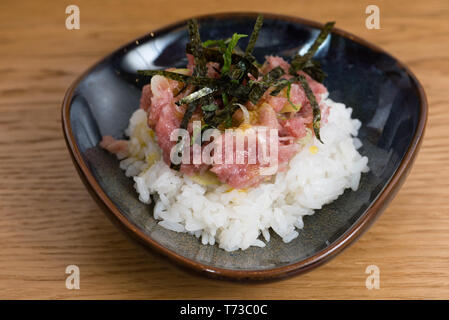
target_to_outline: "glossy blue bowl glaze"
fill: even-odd
[[[397,191],[409,170],[420,145],[427,117],[427,102],[421,86],[411,72],[401,63],[380,49],[346,32],[335,29],[316,54],[328,76],[325,81],[330,98],[353,108],[353,116],[363,122],[358,136],[363,143],[360,153],[369,157],[370,172],[362,175],[360,187],[356,192],[348,190],[336,201],[304,219],[304,228],[296,239],[287,244],[274,234],[265,248],[250,248],[245,251],[227,252],[215,246],[203,246],[196,237],[167,230],[159,226],[152,216],[152,208],[139,202],[131,179],[126,178],[116,158],[100,148],[98,144],[104,134],[121,138],[131,115],[139,107],[140,89],[148,80],[137,75],[136,70],[186,66],[185,48],[188,38],[185,20],[138,39],[114,52],[82,75],[68,91],[63,104],[63,126],[66,139],[76,167],[91,193],[111,219],[140,242],[182,265],[210,275],[233,279],[275,279],[310,269],[333,257],[360,235],[377,217]],[[307,49],[319,32],[320,24],[297,18],[267,14],[254,53],[259,61],[263,61],[265,55],[278,55],[287,57]],[[204,16],[199,18],[201,39],[227,38],[235,32],[250,34],[257,14],[239,13]]]

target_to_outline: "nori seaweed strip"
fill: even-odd
[[[259,14],[257,18],[251,35],[247,46],[245,50],[245,55],[243,56],[251,62],[252,62],[256,59],[255,58],[252,54],[254,48],[259,34],[259,32],[263,24],[263,19],[264,21],[263,15]]]
[[[236,65],[232,65],[230,70],[227,75],[231,80],[232,81],[236,81],[239,83],[245,77],[247,70],[245,63],[243,61],[239,61]]]
[[[194,102],[195,101],[205,97],[212,94],[216,91],[216,89],[212,89],[208,87],[205,87],[201,89],[192,93],[187,96],[176,102],[177,105],[181,105]]]
[[[197,76],[206,77],[207,75],[207,60],[205,57],[203,50],[204,49],[199,32],[198,23],[196,19],[192,19],[188,21],[188,29],[191,43],[192,47],[192,53],[194,57],[195,65],[193,75]],[[217,90],[206,87],[201,89],[195,93],[195,92],[181,100],[182,103],[187,103],[192,104],[192,102],[196,100],[201,99],[207,104],[213,103],[212,93]],[[189,122],[191,117],[186,111],[183,118],[183,121]],[[184,118],[188,117],[188,119]]]
[[[315,96],[306,79],[302,74],[298,78],[312,107],[313,113],[313,128],[316,138],[322,143],[323,143],[320,137],[321,115],[321,111],[319,106],[316,100]]]
[[[274,68],[266,74],[264,75],[263,80],[265,82],[269,82],[270,84],[274,81],[278,79],[285,74],[284,70],[279,66],[278,66]]]
[[[321,63],[315,60],[309,60],[305,65],[302,70],[310,76],[317,81],[321,83],[323,82],[327,75],[322,69],[321,67]]]
[[[203,48],[199,32],[198,23],[196,19],[192,19],[188,21],[188,28],[190,39],[192,46],[192,53],[194,57],[195,65],[193,73],[194,76],[206,77],[207,73],[207,61],[205,57],[203,52]],[[188,124],[194,112],[198,106],[201,99],[205,100],[209,103],[212,102],[212,98],[210,95],[217,89],[212,89],[207,86],[199,90],[182,99],[178,102],[182,104],[188,103],[187,108],[183,116],[180,126],[183,129],[187,129]],[[183,149],[182,145],[180,152],[182,153]],[[205,97],[209,95],[208,99]],[[178,143],[180,142],[178,138]]]
[[[247,86],[244,86],[238,83],[229,83],[229,81],[226,85],[221,88],[227,95],[234,97],[239,99],[240,101],[245,102],[248,100],[249,95],[251,91],[251,87]]]
[[[236,110],[240,108],[236,103],[237,103],[237,99],[233,98],[223,109],[216,111],[214,117],[206,121],[206,118],[205,121],[206,123],[209,127],[216,128],[222,124],[224,123],[225,127],[229,127],[230,121],[232,121],[232,116]]]
[[[251,88],[248,99],[254,104],[258,104],[257,103],[263,95],[268,88],[279,78],[285,73],[282,68],[278,66],[266,74],[260,82],[256,82],[256,81],[251,83]]]
[[[283,79],[276,83],[273,90],[269,95],[276,96],[292,81],[291,79],[289,80]]]
[[[171,79],[174,80],[187,83],[191,84],[193,84],[188,82],[191,78],[195,79],[193,77],[169,71],[161,70],[137,70],[137,73],[143,76],[145,76],[152,77],[156,75],[160,75]]]
[[[259,75],[259,71],[257,67],[247,59],[239,54],[234,53],[231,55],[232,59],[232,64],[236,64],[242,61],[245,65],[248,70],[248,72],[252,74],[257,79]],[[222,65],[224,64],[223,54],[221,51],[214,48],[203,48],[202,50],[206,60],[212,62],[217,62]],[[186,46],[186,53],[192,54],[193,52],[192,45],[188,43]]]
[[[307,53],[305,54],[305,58],[309,59],[312,58],[320,46],[325,40],[333,27],[334,27],[335,23],[334,21],[330,22],[327,22],[321,31],[317,38],[309,49]]]
[[[256,104],[257,104],[260,99],[268,88],[270,86],[268,86],[263,83],[258,82],[254,82],[251,87],[248,98],[251,103]]]
[[[188,124],[192,116],[198,105],[198,101],[194,101],[194,102],[188,104],[185,112],[182,119],[180,126],[181,129],[187,129]],[[184,143],[181,144],[182,139],[183,138],[179,137],[177,143],[178,144],[176,152],[178,153],[178,156],[182,157],[182,155],[184,147]],[[175,164],[171,162],[170,167],[171,168],[175,170],[179,171],[180,167],[180,164]]]
[[[175,97],[176,97],[178,96],[186,90],[188,86],[187,84],[184,84],[180,90],[176,93]]]
[[[190,76],[163,70],[137,70],[138,74],[151,77],[155,75],[159,75],[181,82],[202,87],[207,90],[202,91],[201,94],[205,92],[210,92],[201,96],[202,97],[208,95],[214,91],[221,90],[227,94],[240,99],[241,100],[247,100],[252,90],[253,91],[253,95],[257,93],[261,96],[266,91],[273,81],[283,75],[283,71],[280,67],[276,67],[264,76],[264,81],[259,83],[255,82],[253,86],[243,86],[237,83],[232,83],[224,80],[211,78]],[[191,98],[195,97],[195,91],[192,95]],[[261,90],[266,86],[265,90]]]
[[[190,19],[187,24],[190,40],[192,44],[192,53],[194,57],[195,65],[193,73],[196,76],[204,77],[207,75],[207,71],[206,60],[203,53],[203,49],[198,27],[198,23],[196,19]],[[198,105],[198,101],[194,100],[193,102],[188,103],[187,108],[183,116],[180,126],[181,129],[186,129],[191,118],[194,112]],[[177,170],[179,170],[180,165],[174,166],[172,162],[170,166]],[[184,146],[181,143],[179,151],[182,154]],[[180,143],[180,139],[178,139],[178,143]],[[208,88],[202,88],[205,89],[210,89]],[[184,81],[187,83],[189,81]]]
[[[187,129],[188,124],[192,116],[198,105],[198,101],[193,102],[188,104],[185,112],[180,125],[180,128],[185,129]]]
[[[312,45],[309,49],[307,53],[302,56],[297,53],[291,62],[290,73],[294,75],[300,70],[304,68],[306,64],[314,55],[320,46],[324,41],[327,37],[336,22],[328,22],[320,32],[318,36]]]
[[[203,48],[200,36],[198,27],[198,23],[196,19],[190,19],[187,23],[190,40],[192,47],[192,53],[194,57],[195,61],[194,75],[203,76],[207,75],[207,69],[206,64],[207,62],[203,53]]]

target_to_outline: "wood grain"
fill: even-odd
[[[81,30],[71,31],[65,29],[65,7],[71,2],[2,0],[0,7],[0,298],[42,298],[61,299],[84,298],[262,298],[272,299],[355,298],[449,298],[449,147],[447,140],[449,125],[449,23],[449,2],[445,0],[410,1],[301,1],[279,0],[214,1],[206,0],[178,1],[173,0],[111,1],[76,1],[81,11]],[[339,27],[379,45],[409,65],[423,84],[428,96],[430,111],[425,139],[415,165],[408,179],[396,198],[374,226],[354,245],[329,263],[305,275],[275,283],[252,285],[211,280],[188,274],[131,242],[114,227],[100,211],[83,186],[71,162],[63,140],[60,122],[60,105],[66,89],[78,74],[123,43],[164,25],[193,15],[227,11],[252,11],[256,8],[269,12],[295,15],[318,21],[336,20]],[[368,4],[377,4],[381,11],[381,30],[365,29],[365,9]],[[65,267],[71,264],[79,265],[81,272],[81,290],[65,289]],[[365,286],[365,267],[376,264],[381,269],[381,289],[368,291]]]

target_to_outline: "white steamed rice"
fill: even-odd
[[[229,190],[229,186],[203,186],[169,168],[161,159],[161,152],[156,142],[153,131],[147,127],[147,113],[139,108],[132,116],[126,133],[129,137],[129,157],[120,161],[120,165],[128,177],[133,177],[140,201],[150,204],[152,194],[155,201],[154,216],[162,227],[178,232],[187,232],[201,239],[202,243],[212,245],[216,243],[225,250],[230,251],[256,246],[263,247],[270,239],[269,228],[281,237],[284,242],[289,242],[298,236],[298,230],[303,228],[303,216],[313,214],[315,210],[335,200],[348,188],[358,189],[361,173],[368,171],[368,158],[360,155],[357,150],[362,144],[356,137],[361,124],[359,120],[351,118],[352,109],[326,98],[325,102],[330,108],[328,122],[320,129],[323,145],[314,138],[304,139],[304,148],[291,160],[287,171],[278,173],[273,182],[264,182],[257,187],[244,190]]]

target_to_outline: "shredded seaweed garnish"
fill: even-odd
[[[254,81],[250,87],[251,89],[248,96],[248,99],[251,103],[256,104],[257,104],[260,99],[263,95],[266,90],[267,90],[267,86],[263,83],[255,82]]]
[[[206,60],[203,53],[201,39],[200,37],[198,23],[196,19],[192,19],[188,21],[188,28],[190,40],[192,47],[192,53],[194,57],[195,61],[195,66],[194,73],[195,75],[204,76],[207,74]]]
[[[318,49],[325,40],[336,22],[328,22],[320,32],[318,36],[312,45],[309,49],[306,54],[302,55],[302,56],[298,54],[294,56],[291,62],[291,66],[289,71],[292,75],[296,75],[298,71],[303,70],[314,55]],[[309,63],[309,68],[313,66],[315,68],[316,64],[310,65]]]
[[[205,87],[201,89],[188,95],[177,102],[176,103],[177,105],[181,105],[188,104],[212,94],[217,90],[207,87]]]
[[[218,128],[221,126],[225,128],[227,128],[231,126],[232,122],[232,116],[237,109],[239,109],[239,105],[236,105],[238,99],[234,98],[225,105],[223,109],[217,110],[214,117],[209,119],[204,119],[209,128]]]
[[[251,81],[250,86],[251,90],[250,90],[248,98],[253,104],[257,104],[260,99],[263,95],[272,85],[276,83],[281,76],[285,74],[282,68],[278,66],[273,69],[264,76],[261,81]]]
[[[316,138],[322,143],[323,143],[320,136],[321,116],[321,111],[319,106],[316,100],[315,96],[306,79],[305,76],[301,75],[298,78],[312,107],[313,115],[313,128]]]
[[[198,101],[194,101],[194,102],[187,104],[187,107],[182,119],[180,126],[181,129],[187,129],[188,124],[192,116],[198,105]],[[183,152],[185,144],[185,142],[182,138],[181,135],[178,139],[177,143],[177,147],[176,151],[179,157],[182,157]],[[177,165],[173,163],[171,163],[170,168],[179,171],[180,167],[180,164]]]
[[[192,53],[194,57],[195,65],[193,72],[193,75],[202,77],[204,78],[207,74],[207,62],[203,52],[203,48],[199,31],[198,23],[196,19],[190,19],[187,24],[190,40],[192,48]],[[180,126],[181,129],[186,129],[191,118],[194,112],[199,104],[199,100],[212,93],[214,91],[208,87],[205,87],[196,92],[193,93],[182,99],[181,100],[181,104],[187,104],[187,107],[182,119]],[[181,156],[184,149],[183,143],[181,143],[181,136],[178,140],[178,145],[180,146],[177,153]],[[179,170],[179,165],[174,169]]]
[[[187,106],[187,108],[184,114],[184,116],[181,122],[180,127],[180,128],[185,129],[187,129],[188,124],[192,116],[198,105],[197,101],[190,103]]]
[[[244,62],[242,61],[240,61],[236,64],[231,66],[231,68],[229,72],[228,73],[229,78],[231,79],[231,82],[235,83],[239,83],[246,77],[247,69],[247,68]]]
[[[214,89],[219,90],[225,93],[230,96],[236,97],[241,101],[247,101],[252,88],[248,86],[243,86],[238,83],[233,83],[224,79],[218,79],[205,77],[189,76],[173,72],[160,70],[137,70],[138,74],[145,76],[150,76],[159,75],[178,81],[197,86],[204,87],[208,87],[213,90]],[[192,96],[195,92],[191,94]]]
[[[230,65],[234,65],[242,61],[245,65],[249,73],[251,73],[256,79],[259,75],[259,71],[257,66],[241,55],[234,52],[231,56],[232,60]],[[207,61],[220,63],[218,64],[223,65],[224,61],[223,56],[223,52],[216,48],[203,48],[203,53]],[[191,44],[186,44],[186,53],[192,54],[193,52]]]
[[[255,62],[255,58],[252,54],[253,51],[258,38],[259,33],[261,28],[262,28],[264,17],[263,19],[263,15],[259,14],[257,18],[254,26],[253,31],[250,37],[247,47],[246,47],[244,56],[251,62]]]
[[[274,68],[266,74],[264,75],[263,80],[265,82],[271,85],[274,81],[279,79],[279,78],[285,74],[284,70],[279,66],[278,66]]]
[[[323,82],[327,75],[322,69],[321,64],[321,63],[315,60],[309,60],[305,65],[303,69],[302,70],[315,80],[321,83]]]
[[[174,94],[178,96],[188,88],[194,92],[178,100],[176,105],[186,105],[186,110],[181,121],[180,128],[186,129],[195,112],[201,112],[203,125],[201,131],[211,128],[216,128],[223,130],[232,126],[234,113],[238,110],[240,105],[250,102],[257,106],[266,92],[273,96],[277,96],[285,87],[288,103],[297,111],[298,106],[293,103],[290,96],[292,84],[299,82],[305,93],[313,111],[313,131],[318,140],[321,141],[320,132],[321,112],[315,96],[308,83],[304,73],[321,83],[326,76],[320,63],[312,58],[332,30],[334,22],[327,23],[316,38],[312,45],[304,55],[297,54],[291,59],[288,77],[285,77],[285,71],[279,66],[260,77],[259,72],[260,65],[256,60],[253,54],[257,39],[263,24],[263,15],[258,15],[247,45],[243,52],[238,45],[240,40],[248,35],[234,33],[231,38],[210,40],[202,42],[200,37],[198,23],[194,18],[187,23],[190,41],[186,46],[186,53],[193,55],[195,64],[192,76],[163,70],[139,70],[138,74],[147,77],[159,75],[179,82],[180,89]],[[208,76],[208,70],[211,66],[217,73],[213,77]],[[184,148],[178,139],[179,151],[181,156]],[[192,143],[202,143],[193,136]],[[178,169],[181,167],[172,164],[171,168]],[[207,64],[214,61],[215,65]],[[193,134],[198,135],[198,130]]]

